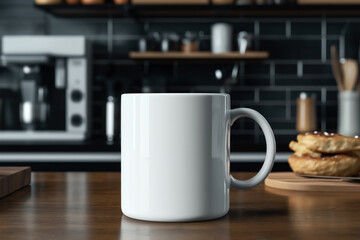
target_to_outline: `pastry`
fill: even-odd
[[[295,152],[289,157],[288,162],[291,168],[295,173],[309,175],[334,176],[352,176],[358,174],[360,171],[360,139],[356,137],[349,137],[338,134],[331,134],[319,132],[313,132],[315,133],[299,134],[297,137],[298,142],[292,141],[289,144],[289,148]]]
[[[291,168],[295,173],[309,175],[332,176],[353,176],[357,174],[360,170],[360,161],[358,157],[354,154],[337,154],[330,156],[315,157],[307,156],[298,156],[293,154],[289,157],[288,161]]]
[[[331,134],[319,132],[313,132],[315,133],[299,134],[297,139],[299,143],[305,145],[309,149],[314,152],[327,153],[345,153],[360,150],[360,138],[354,137],[349,137],[338,134],[331,133]]]
[[[295,155],[300,156],[306,156],[317,157],[321,157],[322,155],[321,153],[315,152],[306,147],[306,145],[293,141],[291,141],[289,145],[289,148],[295,152]]]

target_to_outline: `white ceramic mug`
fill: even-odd
[[[353,136],[360,135],[360,93],[353,91],[341,91],[338,95],[339,104],[338,117],[338,132],[343,135],[348,136]]]
[[[121,99],[121,205],[123,214],[129,217],[142,220],[157,221],[193,221],[214,219],[226,215],[229,209],[229,193],[230,187],[241,189],[246,189],[254,187],[263,181],[272,169],[276,150],[275,138],[270,126],[263,116],[256,111],[246,108],[230,109],[230,96],[226,94],[185,94],[122,94]],[[264,132],[267,146],[265,162],[257,175],[248,180],[237,180],[231,176],[229,171],[230,159],[230,128],[233,122],[242,117],[249,117],[256,121]]]
[[[232,40],[233,42],[232,36],[233,30],[232,26],[226,23],[216,23],[211,26],[211,51],[216,54],[229,52],[232,51]]]

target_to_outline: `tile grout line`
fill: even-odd
[[[254,93],[254,101],[255,103],[259,103],[260,101],[260,92],[259,88],[255,88]]]
[[[286,120],[290,120],[291,118],[291,93],[289,88],[286,88],[285,93],[286,91],[286,111],[285,109],[286,113]]]
[[[345,36],[340,36],[339,41],[339,57],[340,59],[344,59],[345,57]]]
[[[270,62],[270,84],[271,86],[275,86],[275,64],[274,62]]]
[[[302,78],[303,76],[303,63],[302,61],[298,61],[297,64],[297,76],[298,78]]]
[[[112,59],[113,55],[113,29],[113,19],[112,17],[108,17],[107,26],[107,42],[108,58],[111,59]]]
[[[44,26],[43,31],[44,35],[49,35],[49,22],[48,15],[49,14],[45,13],[43,15],[43,19],[44,23],[43,21]]]
[[[321,59],[323,63],[326,62],[327,54],[326,49],[327,51],[327,26],[326,17],[323,17],[321,21]]]
[[[286,38],[289,38],[287,39],[291,38],[291,21],[289,20],[286,21],[286,27],[285,25],[286,29]]]
[[[254,45],[255,50],[258,50],[259,48],[259,41],[260,29],[260,25],[258,20],[257,19],[254,23],[254,27],[255,43],[255,47]]]
[[[240,85],[245,85],[245,65],[244,61],[242,61],[238,64],[240,65],[240,72],[239,74],[240,78],[240,82],[239,80]]]
[[[144,25],[143,26],[145,34],[146,33],[148,33],[150,29],[150,26],[149,21],[145,21]]]

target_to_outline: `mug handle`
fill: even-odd
[[[247,117],[252,119],[259,124],[264,134],[266,142],[266,155],[265,160],[259,172],[255,176],[250,179],[246,180],[240,180],[236,179],[230,174],[230,187],[240,189],[247,189],[252,188],[263,182],[268,175],[271,171],[273,166],[276,152],[276,144],[274,135],[272,130],[269,124],[265,118],[261,114],[254,110],[247,108],[236,108],[238,109],[233,109],[229,111],[230,122],[230,126],[238,119],[243,117]],[[230,134],[230,131],[227,133]]]

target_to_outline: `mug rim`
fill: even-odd
[[[219,93],[124,93],[120,95],[123,96],[132,96],[130,95],[139,96],[147,96],[145,95],[154,96],[225,96],[223,97],[229,96],[229,94]]]

